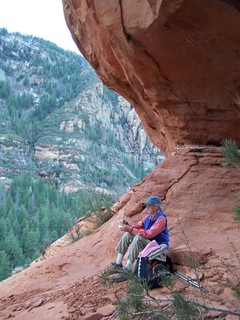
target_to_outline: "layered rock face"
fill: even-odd
[[[217,0],[153,0],[111,1],[63,0],[66,20],[73,37],[81,52],[93,66],[101,79],[107,86],[115,90],[133,104],[151,140],[167,155],[177,146],[189,144],[210,144],[219,145],[224,138],[231,138],[240,142],[240,25],[239,1]]]

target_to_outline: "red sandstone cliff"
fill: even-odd
[[[66,19],[74,39],[82,53],[92,65],[103,82],[123,96],[132,103],[141,119],[146,131],[152,140],[165,154],[169,154],[176,146],[187,144],[218,144],[226,137],[235,139],[240,143],[240,103],[239,99],[240,91],[240,37],[239,0],[151,0],[111,1],[63,0]]]
[[[0,284],[0,319],[69,319],[107,319],[114,310],[116,297],[122,294],[124,284],[115,284],[110,288],[102,287],[97,276],[115,259],[115,246],[121,234],[116,228],[119,217],[126,217],[133,223],[145,214],[140,203],[152,193],[163,198],[163,206],[167,214],[171,233],[171,253],[175,261],[182,265],[177,267],[187,274],[193,274],[193,270],[183,258],[183,252],[190,249],[198,264],[197,271],[203,283],[208,289],[211,302],[216,306],[240,311],[230,288],[240,279],[239,268],[240,260],[239,223],[233,220],[232,208],[238,201],[236,194],[239,189],[240,171],[232,166],[225,168],[221,166],[222,160],[218,146],[224,138],[233,138],[240,144],[239,94],[240,88],[240,17],[238,1],[206,0],[134,0],[130,1],[78,0],[62,0],[67,23],[80,50],[93,66],[103,81],[130,101],[136,109],[151,139],[166,154],[167,159],[140,183],[133,188],[113,206],[117,214],[92,234],[63,249],[52,257],[33,263],[30,267]],[[176,286],[198,297],[198,292],[179,282]],[[153,294],[157,297],[170,294],[164,289],[157,289]],[[233,315],[227,315],[225,319],[239,319]]]

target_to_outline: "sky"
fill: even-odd
[[[73,51],[80,54],[80,53],[72,37],[65,20],[63,12],[62,0],[0,0],[0,28],[4,27],[10,32],[18,32],[25,35],[31,35],[51,41],[60,47],[67,50]]]

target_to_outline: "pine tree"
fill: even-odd
[[[1,250],[0,253],[0,281],[4,280],[5,278],[9,276],[10,272],[10,267],[8,258],[5,252]]]
[[[222,154],[226,162],[225,161],[225,165],[231,164],[231,163],[236,165],[236,166],[240,168],[240,153],[238,149],[238,147],[235,141],[226,139],[223,141]],[[234,209],[235,216],[235,220],[240,220],[240,205],[237,205]]]
[[[25,246],[25,255],[31,259],[36,258],[39,254],[38,245],[39,247],[39,233],[40,232],[31,230],[27,235]]]
[[[18,240],[15,236],[12,228],[11,227],[4,241],[4,250],[8,258],[10,265],[10,266],[12,269],[23,264],[24,260],[23,253],[20,244]]]
[[[2,218],[0,218],[0,250],[2,250],[2,243],[3,239],[5,239],[7,232],[7,228],[5,220]]]

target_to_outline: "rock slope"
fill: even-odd
[[[177,269],[188,275],[201,278],[201,284],[208,288],[208,294],[204,297],[216,307],[234,310],[239,310],[238,304],[232,293],[232,287],[240,277],[239,270],[239,258],[240,254],[239,239],[239,224],[233,220],[232,206],[237,203],[236,192],[239,188],[240,172],[233,167],[223,168],[219,149],[215,147],[204,147],[197,149],[189,146],[175,151],[174,155],[159,166],[140,183],[132,187],[130,192],[120,198],[113,208],[116,213],[109,221],[91,234],[69,245],[69,241],[52,255],[34,262],[30,267],[4,281],[0,285],[0,319],[28,320],[37,319],[45,320],[56,319],[108,319],[115,309],[116,298],[123,294],[124,283],[114,284],[110,287],[101,286],[99,276],[115,258],[115,246],[121,234],[117,229],[118,220],[123,217],[134,223],[146,213],[141,204],[142,200],[152,194],[156,194],[163,199],[163,207],[168,215],[171,237],[171,253]],[[197,298],[199,291],[186,284],[176,281],[175,289],[180,288]],[[153,290],[153,295],[157,297],[171,294],[166,288]],[[195,272],[190,262],[193,258],[197,267]],[[228,316],[224,319],[238,319],[232,316]]]

